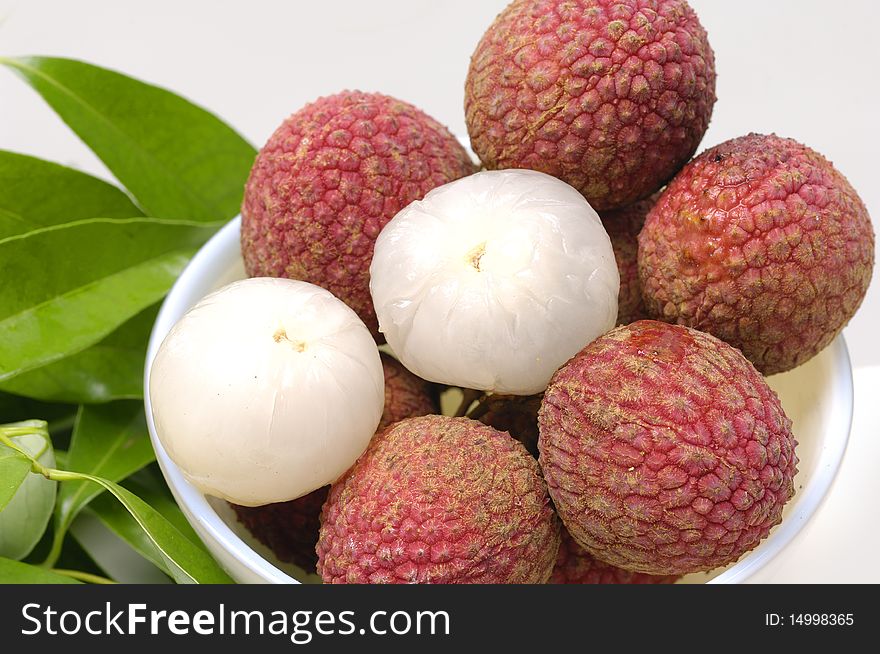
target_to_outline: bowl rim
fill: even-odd
[[[235,533],[210,504],[206,496],[189,484],[177,466],[171,461],[158,438],[152,413],[149,389],[151,363],[163,339],[182,313],[189,308],[183,300],[193,279],[218,278],[229,266],[223,262],[228,250],[240,242],[240,217],[236,217],[225,225],[201,247],[178,278],[164,300],[151,331],[144,367],[144,404],[149,435],[161,470],[180,508],[202,538],[210,540],[209,547],[216,555],[218,550],[225,555],[219,563],[235,576],[232,566],[245,568],[253,579],[265,583],[301,583],[266,559]],[[795,520],[793,516],[779,524],[760,545],[707,584],[742,583],[761,569],[787,546],[814,516],[826,497],[839,469],[850,438],[853,412],[853,382],[851,362],[843,334],[839,334],[829,346],[839,378],[834,400],[831,404],[831,423],[844,432],[823,441],[816,466],[817,474],[812,483],[797,494],[790,509],[805,516]]]

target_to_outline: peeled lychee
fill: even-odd
[[[558,371],[547,388],[539,415],[539,460],[558,512],[575,541],[598,559],[638,573],[674,575],[705,571],[733,562],[760,542],[780,520],[785,503],[792,497],[797,460],[791,426],[775,393],[747,359],[736,349],[710,335],[688,328],[655,321],[641,321],[617,328],[594,341]]]
[[[506,432],[522,443],[533,456],[538,457],[538,438],[539,434],[537,417],[543,395],[520,396],[504,395],[494,395],[482,400],[485,404],[485,412],[479,417],[480,421],[500,431]]]
[[[685,0],[514,0],[489,27],[472,56],[465,88],[466,120],[473,150],[488,169],[529,168],[555,175],[580,190],[596,210],[619,208],[649,196],[671,178],[692,155],[707,128],[715,99],[714,55],[697,16]]]
[[[548,583],[555,584],[669,584],[674,583],[679,578],[675,575],[651,575],[630,571],[601,562],[587,552],[575,542],[564,527],[561,531],[561,541],[554,570]]]
[[[343,478],[334,484],[323,511],[318,551],[318,572],[327,583],[545,583],[550,576],[559,546],[559,526],[536,461],[510,436],[471,419],[427,416],[398,422],[376,436],[365,453]]]
[[[542,392],[554,371],[592,339],[612,328],[616,319],[619,279],[610,241],[595,211],[574,188],[551,176],[531,170],[483,171],[437,188],[396,215],[378,237],[370,270],[370,287],[380,327],[394,353],[409,370],[430,381],[465,388],[528,396]]]
[[[295,500],[253,507],[231,505],[239,519],[258,540],[270,548],[279,560],[294,563],[308,572],[314,572],[317,560],[316,546],[319,534],[321,509],[330,489],[328,485]],[[397,361],[385,353],[380,352],[385,382],[385,403],[378,430],[406,418],[431,414],[438,411],[437,403],[429,384],[408,371]]]
[[[242,210],[241,241],[246,270],[250,276],[285,277],[307,281],[323,287],[348,304],[378,338],[378,328],[369,292],[369,269],[374,242],[381,229],[401,209],[433,188],[473,172],[474,166],[464,149],[446,128],[410,104],[385,95],[346,91],[314,101],[291,116],[277,129],[257,157],[246,186]]]
[[[373,337],[354,311],[326,290],[302,281],[276,278],[252,278],[234,282],[200,300],[169,330],[149,368],[150,408],[160,442],[189,483],[204,493],[246,506],[288,501],[315,491],[339,477],[362,454],[376,430],[382,414],[384,397],[382,363]]]
[[[638,275],[637,257],[638,253],[638,235],[645,221],[646,215],[657,199],[656,195],[621,209],[601,212],[600,218],[610,238],[620,277],[620,289],[618,297],[618,308],[617,325],[623,325],[647,318]]]
[[[740,349],[764,374],[783,372],[806,362],[831,342],[858,309],[873,274],[874,235],[866,208],[848,181],[823,156],[793,140],[771,135],[752,134],[717,145],[694,159],[675,178],[651,210],[639,238],[639,271],[649,315],[706,331]]]

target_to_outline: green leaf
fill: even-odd
[[[101,571],[94,573],[119,583],[136,584],[165,584],[174,582],[163,570],[141,556],[96,518],[89,508],[86,508],[71,525],[70,532],[65,541],[64,551],[75,543],[94,561],[99,562]],[[111,501],[116,502],[112,495],[103,492],[101,497],[109,497]],[[72,568],[61,563],[63,557],[55,567]],[[79,566],[72,566],[77,570],[84,569]]]
[[[171,576],[173,572],[167,569],[164,558],[158,551],[150,538],[126,509],[110,495],[102,494],[95,498],[85,510],[91,513],[113,532],[131,546],[133,550]],[[204,546],[172,498],[166,492],[150,483],[135,478],[131,478],[120,484],[143,500],[161,515],[192,543],[207,552]]]
[[[148,339],[160,305],[156,304],[133,317],[97,344],[83,351],[49,364],[18,375],[0,384],[0,389],[20,395],[47,401],[91,404],[108,402],[113,400],[142,398],[143,394],[143,371]]]
[[[81,583],[69,577],[54,573],[44,568],[0,557],[0,584],[76,584]]]
[[[153,461],[155,457],[148,435],[142,402],[122,401],[108,404],[82,407],[77,417],[71,444],[67,456],[67,470],[98,475],[113,481],[121,480]],[[78,512],[101,492],[101,488],[90,483],[71,481],[62,485],[55,513],[55,533],[58,548],[71,522]]]
[[[156,462],[145,467],[127,478],[122,485],[146,501],[159,512],[180,531],[192,541],[207,551],[202,542],[177,504]]]
[[[166,567],[164,558],[154,545],[148,534],[141,527],[124,506],[111,495],[107,494],[102,494],[94,500],[84,511],[80,519],[92,515],[123,540],[138,554],[167,574],[172,575]]]
[[[0,239],[28,232],[38,228],[99,216],[111,218],[129,218],[143,215],[124,192],[115,186],[84,173],[47,161],[21,154],[0,150]]]
[[[43,98],[97,155],[151,215],[207,221],[228,220],[239,212],[244,185],[256,153],[253,147],[213,114],[166,90],[136,80],[119,73],[74,60],[45,57],[0,58],[0,62],[10,67],[39,93]]]
[[[52,481],[37,473],[29,472],[10,501],[0,511],[0,556],[20,560],[30,553],[45,531],[54,508],[57,482]],[[55,459],[46,428],[46,423],[42,421],[35,421],[35,427],[39,427],[35,433],[15,437],[10,440],[46,467],[54,467]]]
[[[31,469],[31,462],[24,454],[0,442],[0,511],[3,511],[12,500],[27,477]]]
[[[103,339],[121,324],[163,297],[196,249],[214,232],[215,226],[147,218],[117,219],[96,218],[42,229],[0,241],[0,279],[15,282],[0,284],[0,382],[81,351]]]
[[[202,547],[196,545],[185,536],[155,509],[131,492],[119,485],[97,476],[53,470],[53,478],[63,481],[77,479],[86,479],[102,487],[112,493],[132,516],[140,527],[148,536],[156,555],[161,558],[165,570],[179,583],[231,583],[232,581],[213,559]]]

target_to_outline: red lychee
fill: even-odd
[[[630,571],[601,562],[587,552],[575,542],[564,527],[561,531],[561,541],[554,570],[548,583],[553,584],[669,584],[674,583],[680,577],[673,575],[651,575]]]
[[[874,235],[866,207],[848,181],[823,156],[793,140],[771,135],[752,134],[717,145],[695,158],[674,179],[651,210],[639,238],[639,272],[649,315],[706,331],[740,349],[764,374],[783,372],[804,363],[828,345],[855,313],[865,294],[872,275],[874,256]]]
[[[512,437],[521,442],[534,457],[538,457],[538,422],[537,417],[541,402],[542,394],[527,396],[493,395],[485,399],[485,412],[480,415],[478,419],[483,423],[501,431],[509,433]]]
[[[271,549],[279,560],[294,563],[308,572],[314,572],[317,560],[316,546],[319,534],[321,509],[331,486],[326,486],[292,501],[253,507],[231,505],[241,523],[245,525],[254,537]],[[379,431],[396,422],[408,418],[436,413],[439,408],[434,392],[430,384],[414,375],[388,354],[381,353],[385,385],[385,401],[383,413],[378,427]]]
[[[692,8],[683,0],[514,0],[489,27],[472,56],[465,88],[466,120],[473,150],[488,169],[529,168],[555,175],[581,191],[596,210],[621,208],[649,196],[669,180],[692,155],[707,128],[715,99],[715,60],[705,32]]]
[[[658,197],[655,195],[627,207],[612,211],[604,211],[599,215],[610,238],[620,277],[620,286],[618,298],[618,312],[617,325],[623,325],[647,318],[638,275],[637,257],[638,253],[638,235],[645,221],[646,216]]]
[[[248,507],[230,504],[239,520],[256,539],[271,549],[277,558],[281,561],[295,564],[307,572],[314,572],[317,561],[317,554],[314,549],[318,539],[321,509],[331,486],[325,486],[295,500],[252,507]]]
[[[510,436],[473,420],[434,415],[400,421],[376,436],[358,462],[334,485],[324,506],[318,550],[318,572],[327,583],[545,583],[551,574],[559,543],[559,526],[536,461]]]
[[[558,513],[574,539],[597,559],[638,573],[674,575],[705,571],[733,562],[760,542],[780,520],[785,503],[792,497],[797,460],[791,426],[775,393],[747,359],[736,349],[710,335],[688,328],[655,321],[641,321],[617,328],[592,342],[558,371],[549,384],[539,414],[539,460]]]
[[[434,388],[430,383],[416,376],[395,359],[386,353],[380,353],[383,366],[385,395],[384,409],[377,431],[406,418],[427,415],[439,412],[439,406]]]
[[[286,277],[310,282],[327,289],[354,309],[379,340],[379,331],[369,291],[369,269],[376,235],[398,211],[433,188],[474,172],[474,166],[464,149],[445,127],[408,103],[380,94],[347,91],[312,102],[288,118],[276,131],[258,155],[246,185],[242,210],[241,241],[246,270],[250,276]]]

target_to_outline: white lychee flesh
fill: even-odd
[[[550,175],[528,170],[483,171],[437,188],[399,212],[379,234],[371,266],[371,291],[381,331],[402,363],[416,375],[435,382],[501,393],[529,395],[543,391],[554,371],[591,341],[615,326],[619,279],[611,244],[596,212],[574,188]]]
[[[294,499],[334,481],[357,460],[375,432],[384,407],[384,381],[381,361],[373,336],[354,312],[329,292],[308,283],[284,279],[256,278],[233,283],[199,301],[169,332],[156,355],[150,373],[150,397],[157,434],[169,456],[192,484],[203,492],[242,505],[252,506]]]

